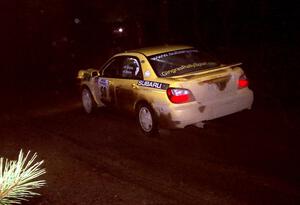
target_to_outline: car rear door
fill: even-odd
[[[121,76],[116,85],[115,86],[115,90],[116,100],[118,107],[129,111],[133,111],[135,101],[136,101],[138,94],[138,80],[142,80],[142,71],[140,63],[138,58],[133,56],[125,56],[124,59],[121,69]]]

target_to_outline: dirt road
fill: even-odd
[[[45,160],[47,186],[40,190],[42,196],[33,199],[27,204],[180,204],[300,204],[299,129],[294,123],[287,123],[282,113],[274,110],[255,107],[252,111],[247,111],[209,122],[204,129],[190,127],[182,130],[162,130],[160,136],[156,138],[148,138],[140,135],[133,118],[119,112],[105,108],[90,116],[84,114],[76,97],[71,94],[57,94],[43,98],[29,106],[21,106],[1,114],[0,141],[1,146],[0,155],[11,159],[16,158],[19,149],[30,150],[39,153],[39,158]]]

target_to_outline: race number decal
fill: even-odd
[[[101,98],[107,98],[108,96],[109,81],[105,79],[99,79],[98,84],[100,88]]]
[[[106,88],[102,86],[100,87],[101,97],[102,98],[107,98],[107,88]]]

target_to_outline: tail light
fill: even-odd
[[[248,87],[249,83],[249,82],[245,74],[242,74],[239,79],[238,82],[238,87],[239,89],[243,88]]]
[[[169,99],[172,103],[176,103],[177,104],[190,102],[195,100],[193,95],[192,95],[191,91],[187,89],[177,88],[168,88],[167,90],[167,94]]]

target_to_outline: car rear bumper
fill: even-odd
[[[183,128],[189,125],[192,125],[203,122],[203,121],[215,119],[221,117],[237,112],[247,109],[251,109],[254,97],[252,92],[249,88],[245,88],[235,92],[234,94],[207,102],[202,104],[198,102],[193,102],[186,104],[173,104],[170,108],[168,112],[160,114],[160,123],[161,127],[166,128]]]

